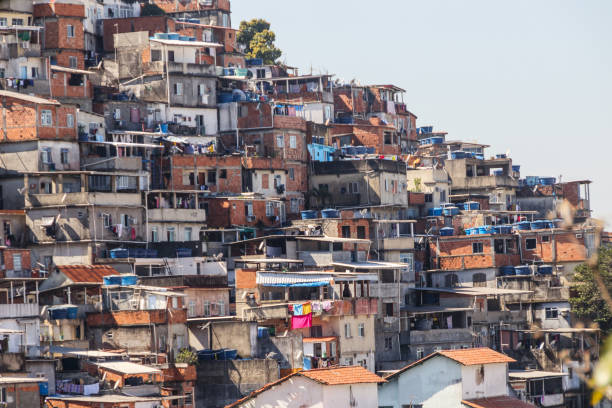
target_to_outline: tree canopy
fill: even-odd
[[[142,7],[141,12],[141,16],[161,16],[165,15],[165,12],[160,7],[153,3],[147,3]]]
[[[572,310],[578,318],[597,323],[602,331],[602,334],[610,334],[612,327],[612,312],[603,297],[601,287],[598,285],[595,274],[598,273],[603,284],[606,288],[608,293],[612,293],[612,247],[603,246],[599,249],[597,265],[592,265],[584,264],[577,266],[574,278],[576,284],[574,292],[570,298]]]
[[[238,43],[244,46],[247,58],[262,58],[265,64],[274,64],[278,58],[282,55],[282,51],[275,46],[276,34],[270,30],[270,23],[262,19],[253,19],[249,21],[241,21],[237,36]]]

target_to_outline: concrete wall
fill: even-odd
[[[534,314],[535,319],[540,321],[541,327],[543,329],[552,329],[567,328],[571,327],[570,316],[569,314],[571,309],[569,302],[551,302],[549,303],[539,303],[534,306]],[[558,313],[558,317],[547,319],[546,316],[546,308],[556,308]]]
[[[413,367],[387,383],[378,386],[378,406],[398,408],[412,404],[422,404],[424,408],[462,408],[461,400],[462,396],[462,379],[461,366],[457,363],[444,357],[436,356],[419,365]]]
[[[507,363],[495,363],[497,364],[474,365],[461,367],[462,377],[462,399],[466,399],[486,398],[507,395]]]
[[[278,363],[274,360],[268,359],[264,360],[258,359],[251,360],[209,361],[200,361],[195,389],[195,403],[198,408],[218,408],[232,403],[253,391],[260,388],[269,383],[279,379],[279,370]]]
[[[302,336],[291,333],[290,335],[284,336],[257,338],[257,355],[261,358],[265,358],[269,355],[273,359],[277,361],[280,369],[290,369],[301,368],[303,365],[303,355]],[[274,355],[269,354],[274,353]]]
[[[253,322],[231,321],[225,322],[213,322],[205,329],[200,328],[206,323],[201,322],[189,323],[189,346],[197,350],[208,349],[232,348],[237,350],[239,356],[243,358],[253,358],[257,356],[257,323]]]

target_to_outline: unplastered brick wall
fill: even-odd
[[[27,270],[31,269],[31,255],[30,250],[26,249],[3,249],[3,255],[5,270],[14,270],[14,260],[15,255],[19,255],[21,259],[21,270]]]
[[[279,215],[279,209],[275,207],[273,217],[266,215],[266,199],[251,200],[224,198],[214,198],[206,200],[208,203],[208,214],[207,223],[209,227],[217,228],[238,225],[256,226],[260,223],[267,227],[278,226],[280,223],[274,218]],[[247,203],[252,204],[252,218],[247,218]]]
[[[76,140],[76,110],[74,106],[70,105],[59,106],[57,105],[46,105],[42,104],[38,105],[32,102],[24,101],[16,98],[4,97],[2,100],[2,114],[6,119],[6,123],[0,130],[0,140],[5,141],[21,141],[41,139],[51,139]],[[52,121],[50,126],[42,126],[40,123],[40,116],[43,110],[47,110],[51,112]],[[67,125],[67,114],[71,114],[73,118],[73,126],[69,128]]]
[[[336,112],[343,112],[347,113],[352,112],[358,114],[365,114],[367,110],[367,106],[364,97],[364,90],[360,88],[352,88],[347,87],[343,88],[334,88],[334,108]]]
[[[581,231],[555,231],[554,234],[547,232],[542,232],[521,234],[521,245],[524,260],[532,260],[546,262],[581,262],[586,260],[587,254],[584,238],[584,233]],[[527,249],[527,243],[532,248],[534,241],[535,239],[535,249]]]
[[[242,192],[242,173],[241,158],[233,156],[218,157],[214,156],[192,155],[176,155],[172,157],[172,188],[179,190],[194,190],[201,185],[205,185],[213,192],[238,193]],[[194,180],[194,184],[190,184],[191,179],[190,174],[198,175]],[[208,173],[214,173],[214,179],[212,174]],[[215,179],[214,183],[210,182]]]

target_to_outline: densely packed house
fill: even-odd
[[[296,68],[247,58],[232,26],[230,0],[38,0],[30,1],[0,0],[0,220],[0,407],[203,407],[324,406],[439,407],[588,407],[582,363],[598,359],[599,330],[575,325],[569,302],[573,271],[596,251],[601,233],[590,217],[589,180],[569,181],[523,175],[510,156],[492,153],[489,145],[453,139],[447,133],[416,124],[417,116],[408,109],[409,92],[395,85],[344,83],[328,73],[300,74]],[[159,16],[143,12],[153,4],[164,11]]]

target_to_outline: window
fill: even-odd
[[[445,275],[445,287],[453,287],[457,286],[458,282],[458,276],[455,274],[449,274]]]
[[[15,26],[23,26],[24,24],[24,20],[20,18],[13,18],[12,21],[12,25]]]
[[[151,60],[154,61],[160,61],[161,59],[161,50],[151,50]]]
[[[392,350],[393,348],[393,344],[392,337],[385,337],[384,340],[384,346],[385,350]]]
[[[550,308],[545,308],[545,318],[548,319],[558,319],[558,310],[556,307],[552,307]]]
[[[546,242],[550,242],[550,237],[549,235],[545,235],[541,237],[541,239],[543,243]]]
[[[192,300],[191,299],[188,303],[188,316],[191,317],[195,317],[196,315],[196,302]]]
[[[284,136],[282,135],[277,135],[276,138],[276,143],[278,148],[284,148]]]
[[[360,323],[358,326],[358,336],[361,337],[365,337],[365,325],[364,323]]]
[[[390,132],[384,132],[384,144],[392,144],[393,142],[392,133]]]
[[[216,170],[212,170],[207,172],[207,183],[212,185],[216,185]]]
[[[225,316],[225,305],[223,300],[219,300],[217,304],[218,308],[218,314],[221,316]]]
[[[534,238],[528,238],[530,239],[526,239],[525,246],[527,250],[535,250],[537,246],[537,240]]]
[[[345,339],[346,338],[351,338],[352,336],[351,331],[351,327],[350,323],[345,323],[344,328]]]
[[[441,190],[440,193],[440,201],[441,203],[445,203],[446,201],[446,190]]]
[[[266,216],[271,217],[275,215],[274,210],[274,203],[269,201],[267,202],[266,203]]]
[[[208,301],[204,301],[203,306],[204,315],[205,317],[209,317],[211,314],[210,310],[211,310],[210,306],[210,302]]]
[[[74,26],[72,25],[67,25],[66,29],[67,31],[67,37],[69,38],[73,38],[75,35]]]
[[[168,61],[170,62],[174,62],[175,60],[175,55],[174,51],[170,50],[168,52]]]
[[[38,67],[31,67],[31,78],[33,79],[37,79],[39,76],[39,72]]]
[[[155,227],[151,227],[151,242],[159,242],[158,227],[154,226]]]
[[[13,254],[12,259],[13,257],[13,270],[16,271],[21,271],[22,269],[22,258],[21,254]]]
[[[104,228],[110,228],[112,223],[111,222],[111,218],[110,214],[103,213],[102,215],[103,223]]]
[[[472,244],[473,248],[473,253],[475,254],[484,252],[483,247],[483,243],[481,242],[475,242]]]
[[[182,96],[183,94],[183,84],[181,83],[175,83],[174,86],[174,94],[178,96]]]
[[[167,230],[167,241],[169,242],[173,242],[176,240],[175,233],[175,228],[173,227],[168,227]]]
[[[69,56],[69,67],[75,69],[77,68],[78,62],[77,57],[73,56]]]
[[[226,179],[227,177],[227,170],[225,169],[220,169],[219,178],[222,179]]]
[[[290,207],[291,213],[298,213],[299,211],[299,199],[292,198],[290,202]]]
[[[41,159],[42,163],[47,164],[51,164],[52,162],[51,148],[43,148],[41,151]]]
[[[388,303],[384,303],[385,312],[385,316],[388,317],[390,317],[394,316],[394,304],[390,302]]]
[[[61,164],[68,164],[69,162],[69,150],[65,148],[62,148],[60,154],[60,158]]]
[[[0,27],[6,27],[7,25],[7,18],[5,17],[0,17]]]
[[[424,357],[424,348],[420,347],[419,346],[416,350],[416,357],[418,361]]]
[[[113,117],[116,120],[120,120],[121,118],[121,110],[119,108],[115,108],[114,110]]]
[[[295,169],[292,167],[288,169],[289,179],[291,180],[295,180]]]
[[[297,137],[294,135],[290,135],[290,148],[295,149],[297,148]]]
[[[52,126],[52,114],[51,110],[42,110],[41,113],[41,126]]]
[[[73,128],[74,126],[74,116],[71,114],[67,114],[66,119],[66,124],[67,128]]]
[[[428,203],[434,202],[433,201],[433,194],[425,194],[425,202]]]
[[[366,231],[365,226],[357,226],[357,238],[360,239],[366,239]]]
[[[350,226],[342,226],[342,237],[345,238],[350,238],[351,234],[351,231]]]
[[[472,279],[474,288],[475,287],[486,287],[486,274],[484,273],[474,273]]]
[[[186,227],[184,230],[184,241],[188,242],[192,241],[192,228],[190,227]]]

